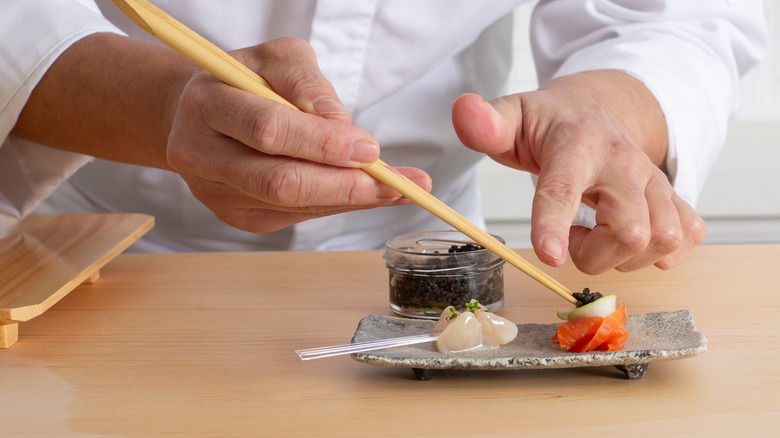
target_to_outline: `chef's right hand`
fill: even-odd
[[[196,70],[183,88],[175,109],[167,147],[168,164],[185,180],[194,196],[214,212],[221,220],[234,227],[251,232],[270,232],[309,219],[355,210],[410,203],[397,192],[374,179],[360,169],[379,158],[379,144],[369,133],[351,124],[351,118],[340,101],[333,87],[320,71],[313,51],[304,40],[285,38],[230,53],[268,81],[276,92],[301,110],[231,87],[204,70]],[[426,172],[413,168],[396,169],[425,189],[430,190],[431,182]]]

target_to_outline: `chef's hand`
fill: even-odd
[[[303,111],[230,87],[205,71],[197,70],[184,88],[175,111],[167,148],[168,163],[187,183],[193,194],[223,221],[237,228],[252,232],[273,231],[309,219],[354,210],[408,203],[399,193],[375,180],[359,169],[379,158],[379,145],[371,135],[354,125],[332,86],[320,72],[313,50],[302,39],[284,38],[230,53],[268,81],[275,91]],[[429,176],[419,169],[397,168],[405,175],[427,190],[432,186]]]
[[[642,83],[629,75],[618,71],[593,71],[564,77],[551,81],[536,91],[509,96],[488,103],[472,93],[459,97],[453,105],[453,124],[462,142],[471,149],[485,153],[504,165],[537,174],[538,180],[533,202],[531,240],[537,256],[546,264],[559,267],[564,261],[568,250],[575,265],[584,273],[595,274],[610,270],[629,271],[652,265],[665,269],[675,266],[703,239],[706,232],[705,224],[692,207],[677,196],[663,171],[667,142],[664,116],[654,98]],[[592,229],[571,225],[581,202],[596,210],[596,226]]]

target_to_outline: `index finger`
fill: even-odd
[[[588,177],[588,166],[583,166],[581,161],[590,159],[584,154],[574,154],[583,156],[572,156],[569,150],[566,154],[561,154],[554,150],[554,146],[548,146],[548,151],[553,150],[544,158],[538,177],[537,185],[533,200],[531,220],[531,241],[537,256],[543,262],[552,266],[560,266],[565,262],[568,245],[570,228],[577,212],[582,198],[582,192]]]
[[[243,50],[232,52],[248,66],[253,69],[270,84],[274,91],[303,112],[331,119],[351,122],[351,117],[340,100],[333,86],[321,72],[314,51],[306,41],[298,38],[285,37]]]
[[[319,117],[230,86],[210,76],[203,76],[187,87],[192,89],[182,95],[179,105],[191,120],[186,126],[207,128],[201,135],[211,130],[240,142],[268,155],[287,156],[343,167],[362,167],[375,161],[379,156],[379,147],[373,136],[351,123]]]

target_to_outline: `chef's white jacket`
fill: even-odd
[[[460,145],[450,122],[451,102],[462,92],[477,92],[487,99],[518,91],[504,89],[512,59],[512,12],[523,0],[430,0],[414,2],[402,0],[306,0],[284,1],[240,0],[155,0],[155,4],[226,51],[284,36],[295,36],[308,40],[317,54],[320,66],[358,125],[372,133],[380,143],[382,159],[390,164],[423,168],[433,177],[433,194],[476,223],[482,225],[475,164],[482,157]],[[0,0],[0,139],[0,214],[20,217],[32,211],[46,198],[42,212],[143,212],[156,216],[156,227],[134,248],[147,251],[228,250],[327,250],[380,248],[388,237],[405,232],[450,228],[416,205],[388,207],[312,220],[273,233],[251,234],[225,225],[192,196],[176,173],[104,161],[27,142],[9,135],[30,93],[55,59],[78,39],[97,32],[115,32],[150,41],[155,41],[119,13],[108,0]],[[666,117],[669,132],[668,175],[679,195],[693,205],[724,141],[727,125],[738,107],[738,77],[762,57],[767,40],[761,0],[708,0],[704,1],[552,0],[539,3],[532,18],[530,36],[540,84],[559,76],[594,69],[622,69],[643,81],[656,97]]]

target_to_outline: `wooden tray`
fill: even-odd
[[[150,216],[139,214],[68,214],[64,215],[32,215],[20,220],[0,220],[0,348],[8,348],[18,340],[18,323],[27,321],[43,313],[80,284],[95,282],[99,277],[99,271],[105,264],[123,251],[153,227],[154,219]]]

